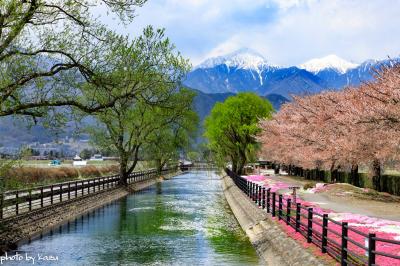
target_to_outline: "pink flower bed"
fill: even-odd
[[[315,187],[316,188],[312,188],[308,190],[312,193],[316,193],[326,191],[328,189],[328,185],[324,183],[317,183]]]
[[[248,181],[257,182],[258,182],[266,180],[266,177],[261,175],[251,175],[247,176],[244,176],[244,179],[245,177]]]
[[[307,202],[297,197],[297,202],[303,206],[313,208],[313,214],[327,214],[334,220],[340,222],[348,222],[350,228],[353,228],[365,234],[375,233],[377,237],[392,240],[400,240],[400,222],[386,220],[357,214],[347,213],[337,213],[328,209],[322,209],[316,203]],[[271,192],[275,192],[282,189],[288,189],[290,185],[283,182],[279,182],[259,175],[245,177],[250,181],[254,182],[267,188],[271,188]],[[393,244],[377,241],[376,246],[377,251],[393,255],[400,256],[400,245]],[[306,248],[310,245],[300,233],[296,233],[292,227],[285,226],[288,235],[301,242]],[[400,260],[377,255],[376,262],[379,265],[400,265]],[[348,235],[350,239],[364,246],[365,241],[365,237],[353,231],[349,230]],[[366,259],[365,250],[353,244],[349,240],[348,245],[349,250]],[[342,230],[341,226],[329,221],[328,224],[330,230],[333,230],[341,235]],[[342,238],[328,231],[328,238],[340,244]],[[322,234],[322,227],[313,222],[313,229]],[[284,210],[286,210],[286,200],[292,196],[288,193],[283,196]],[[313,215],[313,220],[322,224],[322,218],[317,215]],[[307,219],[301,216],[301,222],[307,225]],[[321,185],[317,189],[324,189],[327,187]],[[307,210],[302,210],[302,214],[306,214]],[[286,223],[282,219],[279,223]],[[275,210],[278,211],[278,203]],[[328,246],[333,243],[328,242]]]
[[[281,189],[287,189],[291,186],[287,184],[282,182],[276,181],[261,175],[251,175],[249,176],[245,176],[246,179],[250,181],[254,182],[265,187],[271,188],[271,192],[276,192]]]

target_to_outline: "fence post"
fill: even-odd
[[[252,184],[249,180],[248,183],[248,197],[251,198]]]
[[[44,203],[44,201],[43,196],[44,198],[43,191],[43,187],[41,187],[41,207],[43,207]]]
[[[323,221],[322,234],[322,238],[321,251],[322,253],[326,253],[327,251],[326,247],[327,247],[328,229],[328,214],[323,214]]]
[[[3,219],[3,215],[4,199],[4,195],[3,191],[1,191],[0,198],[0,220]]]
[[[60,198],[60,202],[62,202],[62,196],[63,190],[62,192],[63,189],[61,184],[60,186],[60,191],[59,189],[60,193],[60,197],[58,198]]]
[[[258,197],[257,199],[258,195],[258,191],[259,185],[257,184],[255,184],[255,190],[254,197],[254,201],[257,205],[258,199]]]
[[[257,203],[257,199],[258,185],[256,184],[254,184],[253,196],[253,200],[256,204]]]
[[[16,215],[18,215],[19,211],[19,193],[17,189],[16,194]]]
[[[53,185],[51,185],[51,205],[53,205],[53,201],[54,193]]]
[[[255,192],[254,194],[255,186],[255,185],[252,181],[252,196],[251,197],[253,202],[255,198]]]
[[[268,188],[267,193],[267,213],[270,213],[270,195],[271,197],[270,192],[271,188]]]
[[[300,203],[296,203],[296,227],[295,225],[296,232],[299,232],[300,230],[300,225],[301,205]]]
[[[97,192],[96,191],[96,179],[94,179],[93,182],[93,193]]]
[[[29,211],[33,210],[32,209],[32,194],[30,189],[29,191]]]
[[[263,187],[262,192],[262,201],[263,199],[262,205],[262,209],[265,209],[265,195],[266,197],[265,192],[266,191],[265,187]]]
[[[77,198],[77,186],[78,182],[76,180],[75,185],[75,198]]]
[[[254,184],[253,195],[253,200],[256,204],[257,202],[257,197],[258,185],[256,184]]]
[[[281,220],[282,218],[282,211],[283,203],[282,205],[283,197],[280,193],[279,195],[278,210],[278,220]]]
[[[368,265],[370,266],[375,264],[376,263],[375,258],[376,256],[374,252],[375,252],[376,248],[376,239],[375,241],[376,234],[372,233],[371,232],[368,236]]]
[[[274,191],[272,194],[272,217],[275,217],[276,203],[276,194]]]
[[[258,206],[261,207],[261,195],[262,187],[260,184],[258,191]]]
[[[347,264],[347,246],[348,228],[348,223],[346,222],[342,222],[342,233],[341,250],[341,264],[342,266],[346,266]]]
[[[308,218],[307,235],[307,242],[310,243],[312,242],[312,233],[313,217],[313,208],[308,208]]]
[[[70,181],[68,184],[68,200],[70,200],[70,191],[71,193]]]
[[[290,223],[291,207],[291,200],[289,197],[287,200],[287,207],[286,220],[286,224],[289,225]]]

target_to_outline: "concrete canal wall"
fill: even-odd
[[[266,212],[260,209],[244,195],[242,191],[237,187],[229,176],[222,177],[222,183],[225,196],[234,214],[241,226],[248,236],[255,249],[265,265],[327,265],[327,262],[315,256],[308,250],[301,246],[301,244],[290,238],[280,226],[268,216]]]
[[[94,194],[87,195],[68,201],[46,207],[5,220],[0,230],[0,252],[2,252],[16,248],[18,242],[29,239],[47,231],[79,216],[102,206],[108,203],[119,199],[126,196],[132,192],[141,190],[156,183],[180,174],[180,172],[167,175],[162,178],[156,178],[132,184],[127,188],[117,188],[109,190],[100,191]]]

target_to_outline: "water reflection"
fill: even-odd
[[[190,264],[199,265],[258,265],[258,259],[254,250],[232,214],[223,196],[220,180],[218,176],[209,172],[194,172],[179,176],[104,206],[43,235],[29,243],[22,244],[18,251],[34,255],[38,253],[59,256],[58,265],[186,265]],[[51,263],[42,261],[42,265]]]

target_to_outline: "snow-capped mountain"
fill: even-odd
[[[338,72],[342,74],[346,73],[348,70],[353,69],[359,66],[358,64],[352,63],[345,60],[335,55],[329,55],[322,58],[318,58],[312,59],[300,65],[299,67],[308,71],[316,74],[321,71],[323,70],[330,69],[336,70]]]
[[[199,68],[203,69],[212,68],[221,65],[225,65],[229,68],[236,68],[254,70],[259,71],[269,66],[267,60],[260,54],[255,51],[248,48],[243,48],[232,53],[226,55],[208,59],[201,64],[196,67],[195,69]]]
[[[272,93],[276,93],[288,98],[291,93],[298,94],[319,91],[321,82],[318,77],[307,71],[296,67],[282,68],[271,64],[260,54],[249,49],[241,49],[237,51],[226,55],[208,59],[198,66],[193,69],[188,75],[184,84],[192,88],[200,90],[206,93],[223,93],[228,92],[235,93],[243,91],[255,91],[261,95],[266,95]]]
[[[208,59],[198,66],[188,74],[185,83],[186,86],[200,90],[206,93],[235,93],[243,91],[253,91],[263,96],[271,94],[278,94],[289,99],[293,95],[316,93],[328,89],[340,89],[346,86],[356,86],[365,81],[371,80],[374,67],[378,69],[380,65],[385,65],[390,64],[395,61],[400,62],[400,58],[388,60],[368,60],[360,64],[351,63],[334,55],[330,55],[319,59],[313,59],[299,66],[285,67],[278,67],[270,64],[262,55],[248,49],[242,49],[233,53],[223,56]]]

